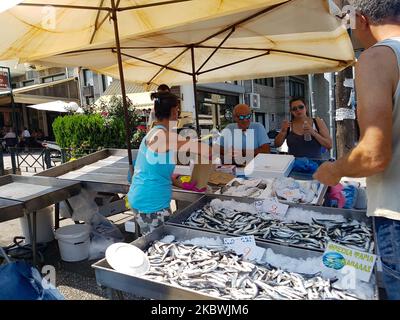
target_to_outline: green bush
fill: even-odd
[[[57,144],[64,149],[70,149],[72,157],[89,153],[88,150],[99,150],[103,148],[127,148],[125,140],[125,124],[124,115],[121,97],[113,96],[107,103],[102,101],[96,109],[92,106],[85,110],[85,114],[75,114],[56,118],[53,124],[53,129]],[[138,117],[135,113],[132,105],[129,100],[129,107],[128,111],[129,119],[129,124],[132,131],[131,142],[132,148],[138,148],[145,133],[142,128],[137,129]]]
[[[104,148],[126,148],[125,139],[125,133],[123,119],[118,118],[108,119],[96,114],[90,115],[76,115],[78,114],[55,118],[53,125],[53,129],[57,143],[61,148],[74,150],[73,156],[80,153],[88,153],[83,151],[89,149],[96,150]]]

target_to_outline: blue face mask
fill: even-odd
[[[238,116],[239,120],[250,120],[252,116],[252,114],[247,114],[249,115],[242,115]]]

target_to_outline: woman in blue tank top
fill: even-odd
[[[154,107],[156,119],[154,126],[143,139],[140,145],[134,167],[134,173],[128,196],[128,201],[131,208],[134,212],[136,221],[140,228],[141,235],[147,234],[166,220],[171,213],[169,208],[172,197],[172,184],[179,186],[179,182],[173,181],[172,176],[176,165],[175,156],[176,153],[183,144],[195,151],[198,146],[198,141],[186,142],[178,141],[177,136],[174,130],[178,116],[178,100],[176,96],[170,93],[161,92],[154,94]]]
[[[304,157],[316,159],[322,159],[321,148],[323,147],[329,150],[332,148],[332,140],[329,134],[329,131],[324,121],[320,118],[313,119],[309,115],[304,98],[291,98],[290,105],[291,122],[285,120],[283,121],[280,133],[275,137],[275,146],[280,147],[286,139],[289,150],[288,153],[298,157]]]

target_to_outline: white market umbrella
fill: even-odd
[[[195,92],[197,82],[215,82],[227,80],[234,80],[338,71],[354,63],[354,53],[351,41],[346,29],[337,18],[330,14],[328,0],[291,0],[276,4],[225,15],[198,21],[145,34],[127,37],[121,41],[121,54],[125,80],[150,84],[168,83],[169,85],[193,82]],[[40,59],[39,64],[82,66],[103,74],[118,78],[119,74],[119,65],[115,63],[118,50],[111,42],[105,45],[95,45],[71,52]],[[196,105],[196,124],[199,129],[197,100]]]
[[[33,105],[27,105],[27,107],[43,111],[49,111],[62,113],[75,112],[79,113],[83,113],[83,109],[79,107],[78,103],[72,102],[67,102],[59,100],[57,100],[58,101],[44,103]]]
[[[0,31],[0,60],[8,60],[17,59],[21,62],[36,60],[48,56],[82,48],[90,45],[111,42],[116,49],[117,54],[114,58],[119,67],[118,76],[121,80],[121,85],[125,115],[126,140],[130,167],[132,171],[132,159],[130,141],[130,132],[123,71],[120,52],[120,38],[132,35],[142,34],[199,20],[235,12],[245,9],[263,5],[281,3],[285,0],[139,0],[26,0],[22,1],[10,0],[1,0],[0,13],[1,26]]]

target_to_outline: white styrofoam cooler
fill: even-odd
[[[287,177],[290,173],[294,164],[295,157],[291,155],[264,154],[259,154],[244,168],[244,173],[246,177],[255,178],[266,178]]]

